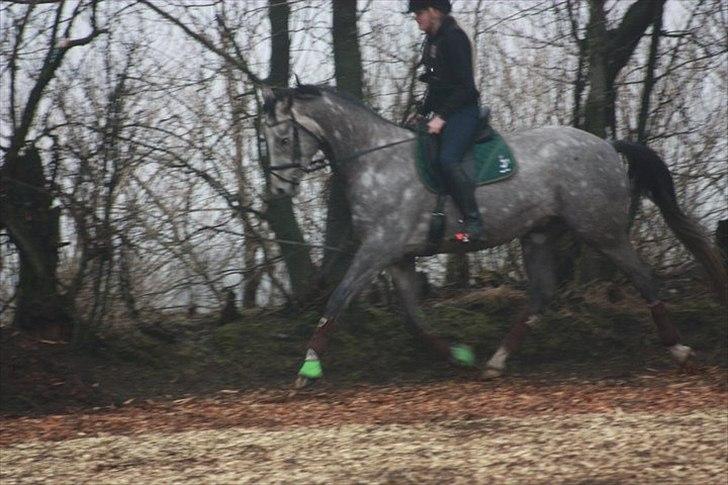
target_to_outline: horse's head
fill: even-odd
[[[262,126],[268,149],[271,177],[271,191],[278,195],[294,195],[304,173],[311,170],[312,158],[322,147],[321,129],[315,121],[306,115],[303,105],[321,97],[320,93],[308,92],[300,88],[292,89],[271,89],[266,87],[262,89],[264,100],[264,106],[262,118]]]

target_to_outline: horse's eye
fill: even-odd
[[[289,141],[289,138],[283,138],[280,140],[280,144],[283,146],[284,146],[288,145]]]

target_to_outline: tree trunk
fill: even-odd
[[[352,225],[350,209],[343,179],[335,172],[327,193],[327,212],[324,256],[320,274],[320,284],[325,294],[331,291],[343,277],[350,264],[359,242],[355,236]],[[340,0],[332,3],[332,32],[336,82],[337,88],[359,99],[363,97],[363,77],[356,21],[357,13],[355,0]]]
[[[257,293],[260,285],[262,273],[261,269],[257,268],[256,254],[258,245],[247,242],[244,249],[244,258],[245,276],[242,300],[242,308],[248,309],[257,307]],[[245,234],[252,234],[252,228],[246,222],[245,227]]]
[[[657,14],[652,27],[652,31],[650,49],[643,89],[639,116],[638,120],[637,141],[643,144],[647,142],[648,136],[648,120],[650,112],[650,103],[651,97],[655,83],[655,71],[658,60],[658,55],[663,19],[663,9],[661,8]]]
[[[715,243],[721,252],[723,257],[723,262],[725,267],[728,268],[728,219],[718,221],[718,223],[715,232]]]
[[[290,285],[294,300],[300,303],[306,302],[312,292],[311,284],[315,275],[315,268],[293,209],[292,199],[288,197],[269,198],[265,217],[278,242],[279,248],[288,272]],[[290,8],[286,0],[269,0],[269,18],[271,23],[272,43],[270,62],[270,73],[266,83],[275,86],[287,86],[290,70],[290,44],[288,24],[290,13]]]
[[[609,93],[610,87],[608,77],[608,44],[604,0],[590,0],[589,5],[590,16],[587,28],[586,46],[589,69],[589,84],[590,88],[584,109],[585,113],[583,129],[602,138],[607,136],[609,101],[611,97]]]
[[[584,107],[583,122],[583,129],[602,138],[616,136],[616,120],[615,111],[617,95],[615,82],[619,73],[632,56],[640,40],[649,26],[658,24],[666,0],[637,0],[630,6],[618,26],[608,30],[604,6],[605,0],[589,0],[589,19],[586,31],[586,37],[581,44],[582,56],[587,61],[589,90]],[[559,282],[574,280],[579,283],[585,283],[595,279],[609,279],[616,273],[616,268],[602,256],[575,240],[574,235],[566,234],[559,243],[565,250],[558,264]],[[581,89],[577,82],[576,89]],[[580,117],[574,117],[577,122]]]
[[[356,22],[357,20],[356,0],[342,0],[332,3],[332,32],[334,55],[336,85],[340,89],[359,99],[363,98],[363,78],[360,49]]]
[[[449,254],[447,258],[446,271],[445,285],[450,288],[465,289],[469,287],[470,281],[470,269],[469,260],[467,254],[463,252],[457,253]]]
[[[305,303],[311,295],[313,289],[311,283],[314,278],[316,270],[310,256],[309,248],[304,239],[303,234],[293,211],[291,197],[279,197],[268,200],[266,216],[269,225],[275,234],[278,245],[287,270],[293,298],[299,303]]]
[[[59,230],[60,209],[52,207],[52,198],[48,192],[40,156],[35,148],[31,147],[22,155],[6,159],[0,173],[0,226],[5,227],[20,256],[20,267],[17,294],[17,308],[14,319],[14,325],[21,329],[46,338],[70,338],[72,331],[72,306],[58,290],[56,273],[58,264]]]

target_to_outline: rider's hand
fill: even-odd
[[[416,127],[420,122],[423,118],[423,116],[418,113],[414,112],[416,113],[411,113],[407,118],[404,124],[407,126]]]
[[[427,126],[428,130],[428,133],[433,134],[439,134],[442,130],[445,124],[445,120],[438,116],[435,116],[429,121]]]

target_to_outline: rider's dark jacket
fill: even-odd
[[[434,35],[427,35],[423,48],[421,64],[425,66],[425,71],[418,79],[429,84],[424,101],[417,111],[423,115],[433,112],[444,119],[451,113],[461,107],[477,103],[479,94],[475,86],[473,70],[472,50],[470,42],[464,31],[459,27],[454,18],[448,15],[444,17],[441,26]]]

